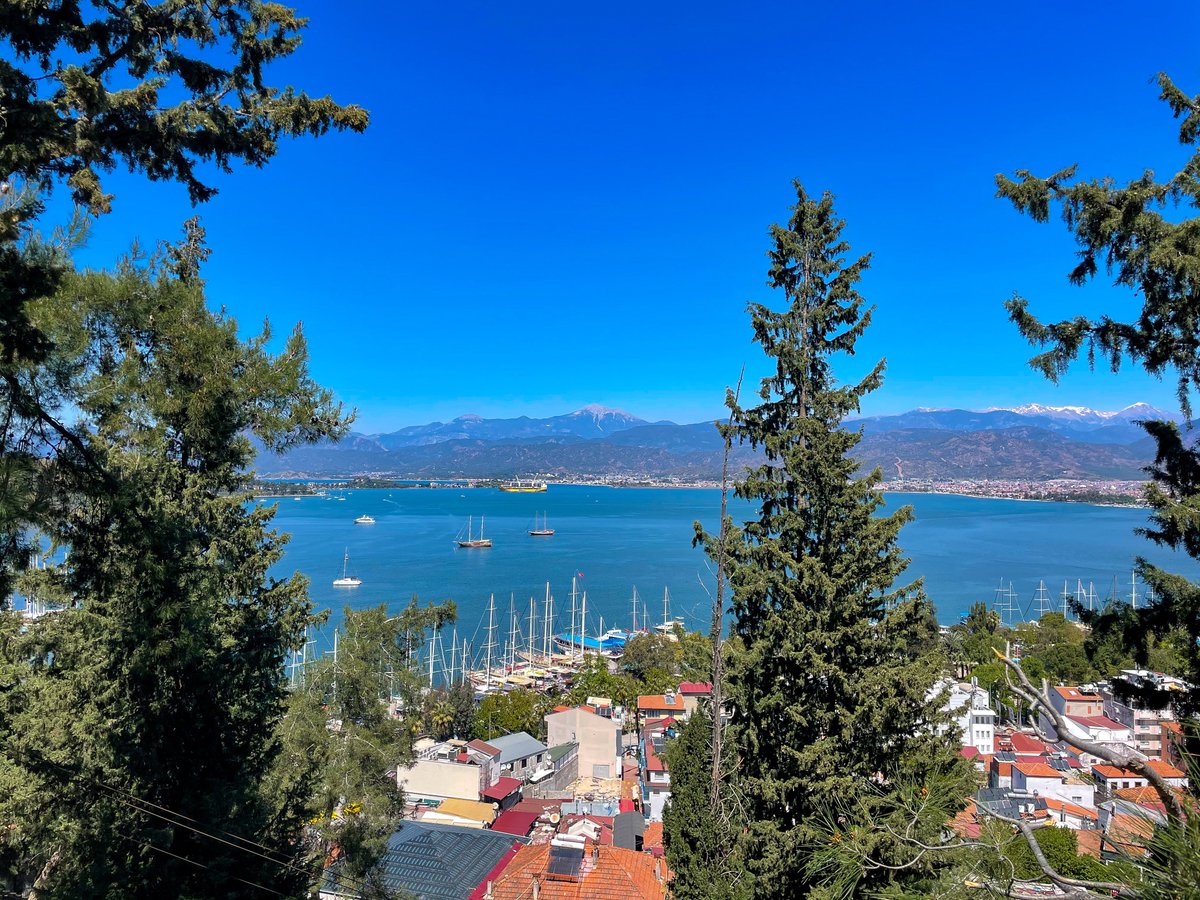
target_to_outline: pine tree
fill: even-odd
[[[1013,322],[1030,343],[1043,349],[1029,363],[1053,382],[1083,353],[1091,365],[1098,353],[1115,372],[1123,362],[1133,362],[1155,376],[1174,374],[1179,405],[1186,420],[1193,417],[1191,397],[1200,385],[1200,218],[1179,215],[1179,210],[1200,211],[1200,97],[1190,97],[1162,72],[1157,76],[1161,97],[1180,121],[1178,143],[1194,148],[1190,160],[1177,172],[1158,181],[1149,169],[1124,184],[1113,178],[1078,179],[1075,165],[1043,178],[1019,169],[1015,180],[997,174],[998,195],[1038,222],[1046,222],[1056,205],[1078,248],[1078,258],[1067,275],[1071,284],[1084,285],[1104,269],[1120,284],[1139,295],[1142,309],[1129,321],[1081,315],[1055,323],[1044,323],[1031,313],[1027,299],[1016,295],[1006,304]],[[1153,642],[1182,631],[1183,671],[1176,672],[1195,686],[1191,691],[1166,693],[1152,688],[1130,692],[1150,709],[1173,705],[1179,717],[1200,717],[1200,586],[1139,559],[1138,571],[1158,599],[1136,610],[1123,605],[1099,613],[1077,610],[1093,629],[1089,647],[1094,656],[1116,644],[1131,651],[1139,668],[1147,666]],[[1182,430],[1170,421],[1143,422],[1157,448],[1146,498],[1154,511],[1152,522],[1142,533],[1151,540],[1200,560],[1200,456],[1190,420]],[[1200,755],[1200,731],[1191,730],[1190,751]]]
[[[913,517],[908,507],[882,517],[879,471],[857,478],[858,463],[849,455],[861,436],[841,423],[882,380],[883,361],[856,384],[838,384],[832,370],[832,357],[852,354],[872,315],[856,288],[870,257],[845,262],[849,250],[829,194],[812,200],[796,182],[797,199],[788,226],[771,226],[769,285],[782,291],[786,306],[778,312],[758,303],[750,306],[754,337],[774,364],[774,373],[762,380],[758,405],[744,409],[731,394],[729,437],[762,452],[766,459],[735,484],[736,495],[757,506],[758,517],[730,535],[727,567],[732,592],[733,634],[743,646],[729,661],[729,688],[735,718],[731,738],[738,750],[748,826],[742,855],[755,880],[755,896],[820,896],[821,873],[810,864],[815,850],[852,817],[869,826],[870,810],[883,790],[960,772],[953,746],[935,732],[939,715],[927,696],[937,664],[919,653],[929,642],[930,607],[918,583],[895,586],[907,563],[896,542],[901,527]],[[866,852],[885,862],[895,849],[887,833],[880,832]],[[857,879],[860,890],[892,879],[885,869],[864,870]]]
[[[664,845],[667,858],[675,876],[672,885],[672,895],[680,900],[740,900],[754,896],[750,878],[737,852],[736,839],[742,823],[736,813],[737,804],[734,798],[715,814],[712,808],[710,790],[713,721],[711,708],[703,703],[682,725],[677,736],[667,743],[664,756],[671,778],[671,798],[663,814]],[[736,785],[726,785],[728,793],[736,790]]]
[[[242,341],[234,320],[208,310],[200,281],[176,272],[168,254],[145,261],[131,260],[115,272],[68,276],[57,296],[29,306],[30,320],[53,341],[47,364],[25,372],[25,388],[46,397],[56,388],[73,398],[76,414],[89,424],[78,439],[99,468],[60,483],[42,534],[69,555],[57,554],[42,574],[68,606],[26,627],[12,613],[0,617],[0,659],[6,682],[0,697],[0,782],[15,789],[0,796],[0,816],[9,826],[0,854],[14,890],[35,889],[39,896],[206,897],[262,896],[261,884],[286,894],[305,887],[310,877],[297,839],[310,801],[303,762],[282,760],[279,727],[284,711],[283,661],[314,618],[303,577],[273,578],[266,573],[282,556],[283,538],[270,529],[272,509],[245,503],[253,434],[270,449],[343,433],[345,424],[337,404],[308,378],[303,337],[296,331],[278,356],[268,351],[270,333]]]

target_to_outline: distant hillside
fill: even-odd
[[[549,477],[637,476],[715,481],[720,478],[722,443],[713,423],[651,423],[626,413],[594,406],[546,419],[483,419],[474,415],[378,435],[353,434],[342,442],[295,449],[282,456],[259,454],[258,471],[262,477],[335,477],[373,475],[400,478],[505,478],[536,474]],[[889,478],[1042,480],[1064,478],[1083,480],[1139,480],[1153,453],[1153,444],[1133,420],[1168,415],[1141,404],[1111,414],[1080,408],[1028,407],[979,411],[921,409],[894,416],[864,418],[848,424],[864,429],[864,438],[855,452],[866,468],[880,466]],[[741,447],[734,449],[733,462],[737,468],[755,462],[755,454]]]

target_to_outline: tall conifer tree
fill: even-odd
[[[909,507],[881,517],[880,472],[856,478],[859,465],[849,454],[861,437],[841,424],[882,381],[882,360],[857,384],[840,384],[833,375],[832,358],[853,353],[872,316],[857,288],[870,256],[846,262],[850,250],[828,193],[815,200],[796,182],[797,200],[787,226],[771,226],[769,286],[782,290],[786,306],[778,311],[756,303],[749,306],[755,339],[774,362],[775,371],[762,381],[758,405],[744,409],[731,394],[728,436],[762,451],[766,459],[736,483],[736,495],[758,506],[758,518],[732,531],[727,552],[728,575],[733,591],[733,632],[745,647],[730,660],[729,683],[747,817],[744,858],[755,879],[755,896],[822,896],[822,872],[810,861],[837,829],[865,816],[887,790],[958,771],[953,745],[935,734],[938,711],[925,697],[937,664],[919,655],[930,626],[930,608],[918,582],[895,586],[907,564],[896,542],[901,527],[913,517]],[[865,846],[872,858],[885,862],[896,849],[882,829]],[[876,887],[893,877],[878,869],[858,874],[852,891]]]

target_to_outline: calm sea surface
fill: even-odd
[[[539,617],[547,581],[566,628],[572,576],[587,594],[589,630],[631,625],[633,589],[649,607],[654,622],[661,621],[664,588],[669,589],[672,616],[681,615],[689,628],[705,628],[714,580],[704,554],[691,546],[694,520],[714,528],[720,511],[717,489],[627,489],[553,485],[543,494],[510,494],[491,489],[418,489],[331,491],[331,496],[278,500],[277,529],[293,535],[276,575],[299,571],[310,578],[313,601],[339,615],[344,605],[357,608],[384,603],[397,610],[415,593],[423,601],[453,598],[459,606],[459,635],[478,647],[490,594],[496,598],[498,641],[507,628],[510,599],[519,617],[527,617],[530,597],[536,598]],[[974,600],[993,601],[998,583],[1011,584],[1021,605],[1030,604],[1041,579],[1055,599],[1068,586],[1093,583],[1100,600],[1112,593],[1115,576],[1119,594],[1128,597],[1132,563],[1137,554],[1197,579],[1200,568],[1185,556],[1155,547],[1132,532],[1147,521],[1146,510],[980,499],[946,495],[888,494],[888,509],[911,503],[917,518],[901,532],[900,543],[911,560],[909,575],[922,577],[942,623],[956,622]],[[492,549],[458,550],[453,540],[466,530],[469,515],[494,543]],[[349,551],[349,572],[364,580],[358,588],[334,588],[331,581],[342,574],[343,552]],[[557,534],[539,539],[527,534],[544,512]],[[730,504],[735,519],[748,518],[749,506]],[[356,525],[353,520],[364,513],[375,517],[376,525]]]

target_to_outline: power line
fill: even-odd
[[[274,856],[275,852],[266,846],[223,829],[215,829],[242,843],[238,844],[220,837],[188,823],[199,821],[164,806],[143,799],[127,791],[72,770],[37,753],[26,751],[27,755],[72,777],[113,793],[117,801],[130,808],[192,832],[198,835],[259,857],[310,879],[316,876],[329,876],[339,883],[356,890],[368,887],[365,880],[352,878],[322,866],[319,873]],[[211,867],[197,861],[182,857],[152,843],[145,843],[150,848],[170,856],[174,856],[193,865],[205,868]],[[235,880],[284,896],[288,896],[265,886],[230,875]],[[130,841],[135,839],[117,832]],[[170,815],[158,813],[156,809]]]

